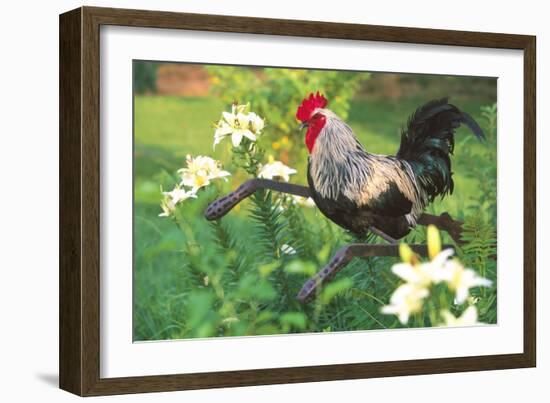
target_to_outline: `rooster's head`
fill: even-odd
[[[301,128],[307,127],[307,131],[305,141],[307,147],[311,154],[316,140],[319,134],[325,125],[326,121],[326,117],[324,108],[326,107],[328,101],[323,95],[318,92],[316,94],[310,93],[309,97],[306,97],[298,108],[296,114],[297,119],[302,122]]]

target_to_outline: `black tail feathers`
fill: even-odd
[[[479,140],[484,140],[486,139],[485,135],[483,131],[476,121],[468,114],[464,112],[461,112],[462,118],[462,123],[464,123],[472,132],[478,139]]]
[[[469,115],[459,110],[456,106],[449,104],[447,98],[433,100],[418,108],[408,121],[406,129],[402,130],[400,147],[397,154],[398,158],[408,161],[420,185],[426,192],[430,201],[439,195],[443,196],[448,193],[452,193],[454,185],[452,176],[450,156],[454,149],[454,132],[461,124],[465,124],[480,141],[486,139],[483,131],[474,119]]]

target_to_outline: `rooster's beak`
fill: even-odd
[[[299,129],[301,130],[307,127],[308,127],[308,123],[306,122],[304,122],[299,125]]]

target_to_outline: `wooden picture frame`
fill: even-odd
[[[287,20],[87,7],[82,7],[60,15],[60,295],[60,388],[84,396],[272,384],[321,381],[423,374],[533,367],[536,362],[535,260],[536,250],[536,175],[535,144],[536,80],[535,76],[536,44],[534,36],[320,22]],[[99,259],[100,237],[100,174],[99,119],[100,29],[102,25],[160,28],[327,38],[524,50],[524,225],[523,312],[524,318],[523,353],[497,355],[317,366],[118,378],[100,378],[100,371]]]

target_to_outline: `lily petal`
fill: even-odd
[[[234,114],[224,111],[223,110],[222,115],[223,117],[227,123],[231,126],[233,126],[235,123],[236,117]]]
[[[242,131],[238,130],[240,131],[234,131],[231,137],[232,137],[232,143],[234,147],[238,147],[240,145],[243,135]]]

